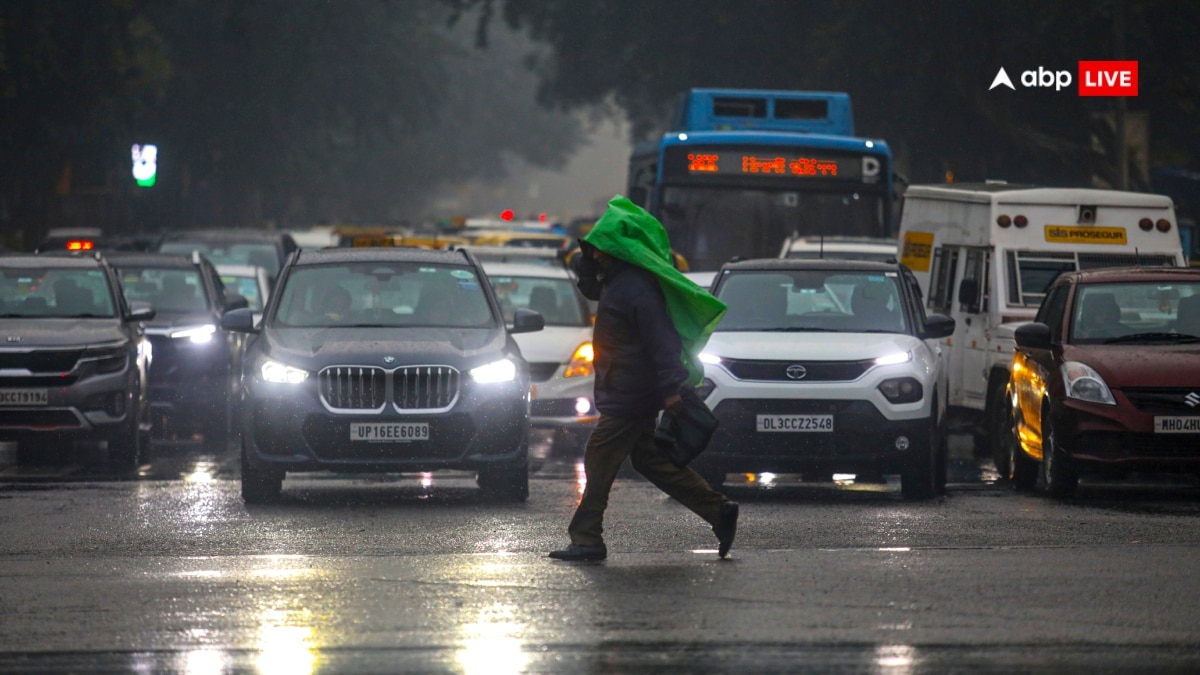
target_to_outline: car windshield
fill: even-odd
[[[1071,342],[1079,344],[1116,343],[1132,344],[1176,339],[1186,337],[1200,337],[1200,282],[1126,282],[1084,285],[1078,288],[1072,312]]]
[[[893,272],[799,270],[729,272],[718,290],[718,297],[730,307],[716,331],[773,331],[908,332],[897,283],[899,275]]]
[[[581,307],[573,281],[566,279],[491,275],[490,279],[500,303],[503,316],[507,322],[512,323],[515,310],[519,308],[529,309],[541,313],[547,326],[589,326],[590,322]]]
[[[458,265],[400,262],[357,262],[342,264],[296,266],[287,276],[275,315],[270,325],[277,327],[419,327],[479,328],[496,326],[496,322],[479,279],[470,267]]]
[[[126,301],[142,301],[151,304],[158,313],[195,313],[209,311],[210,305],[198,271],[190,268],[121,267],[118,275]]]
[[[256,265],[266,269],[269,276],[274,277],[281,268],[275,246],[269,242],[243,242],[221,243],[202,241],[174,240],[165,242],[160,247],[160,252],[183,253],[197,251],[209,259],[216,265]]]
[[[248,308],[255,313],[263,309],[263,290],[260,286],[256,277],[248,275],[239,275],[223,273],[219,277],[228,290],[243,296],[248,300]]]
[[[113,318],[115,314],[115,304],[104,272],[98,269],[45,268],[40,269],[14,268],[5,267],[0,282],[0,316],[8,318]]]

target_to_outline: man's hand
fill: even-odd
[[[674,394],[664,400],[664,408],[669,411],[673,412],[683,404],[680,394]]]

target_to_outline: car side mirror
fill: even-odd
[[[979,285],[977,279],[967,278],[960,281],[958,296],[958,300],[960,304],[966,305],[968,313],[977,313],[980,311],[979,302]]]
[[[224,311],[226,312],[237,309],[248,308],[249,302],[245,296],[237,293],[226,293]]]
[[[545,321],[543,315],[538,312],[532,310],[521,308],[515,310],[513,323],[509,332],[514,334],[519,333],[534,332],[543,330],[545,326]]]
[[[923,339],[938,339],[948,337],[954,334],[956,325],[956,321],[952,318],[942,314],[935,314],[927,315],[924,329],[920,337]]]
[[[230,331],[244,333],[252,333],[257,332],[254,323],[254,319],[253,312],[247,308],[243,307],[230,310],[223,314],[220,319],[220,328]]]
[[[1014,339],[1018,347],[1033,349],[1049,349],[1052,343],[1050,327],[1046,324],[1037,322],[1031,322],[1017,327],[1014,332]]]
[[[128,321],[149,321],[156,317],[156,311],[149,303],[142,301],[132,301],[130,304],[130,310],[128,317]]]

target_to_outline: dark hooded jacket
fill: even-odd
[[[668,312],[665,298],[658,279],[653,273],[615,258],[602,273],[594,268],[580,270],[581,289],[589,283],[599,282],[599,293],[593,337],[595,353],[595,404],[601,414],[624,418],[656,415],[665,399],[678,393],[690,376],[681,358],[682,341]],[[594,294],[597,289],[594,285],[584,290]]]

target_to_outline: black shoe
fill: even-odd
[[[583,545],[571,544],[564,549],[549,552],[549,557],[554,559],[568,561],[594,561],[605,560],[607,556],[606,544],[590,545]]]
[[[733,543],[736,533],[739,510],[738,503],[729,501],[721,506],[720,516],[718,524],[712,528],[719,541],[718,553],[720,558],[725,558]]]

